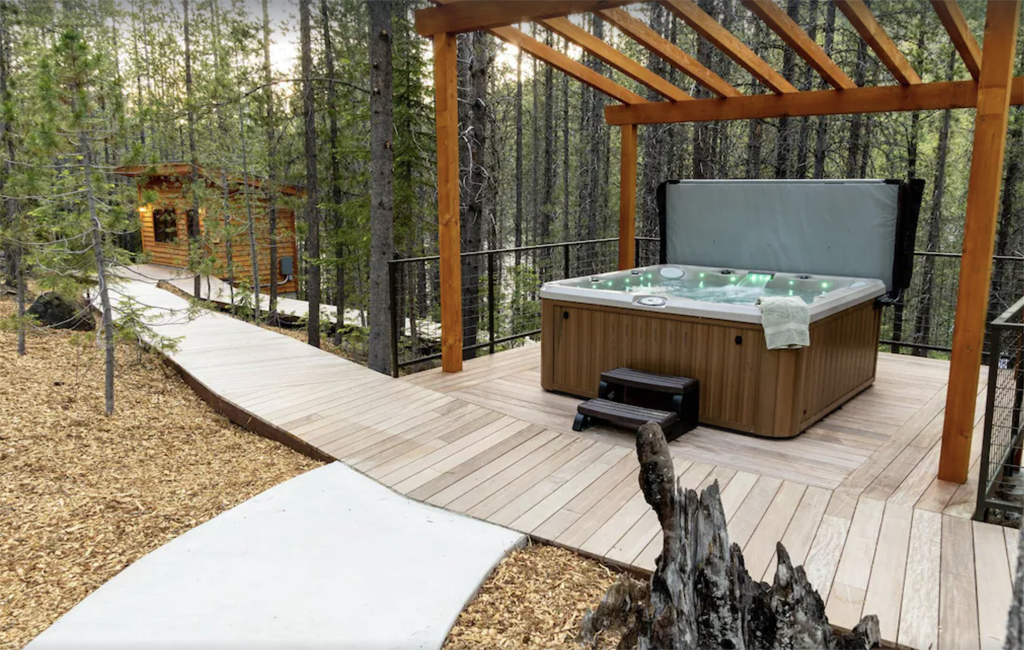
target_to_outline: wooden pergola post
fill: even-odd
[[[444,372],[460,372],[463,364],[463,345],[460,234],[457,62],[456,37],[453,33],[438,33],[433,37],[438,181],[438,227],[440,266],[441,340],[442,368]]]
[[[636,124],[629,124],[621,126],[620,216],[619,223],[618,267],[621,271],[635,267],[636,251],[636,214],[637,152],[638,128]]]
[[[1008,125],[1012,73],[1020,11],[1020,0],[988,0],[983,50],[978,86],[974,134],[952,352],[938,478],[963,483],[967,480],[976,401],[985,331],[995,233]]]

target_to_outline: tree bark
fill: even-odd
[[[805,178],[809,169],[808,162],[808,154],[810,123],[810,118],[805,116],[800,119],[796,150],[796,163],[793,175],[797,178]],[[818,0],[810,0],[808,5],[807,28],[807,33],[810,39],[816,42],[818,26]],[[803,81],[801,85],[801,90],[808,91],[812,89],[815,70],[809,65],[805,65]]]
[[[931,207],[927,223],[927,237],[925,251],[937,252],[940,244],[942,212],[952,115],[951,109],[943,111],[938,141]],[[925,256],[921,262],[921,269],[917,272],[921,278],[920,298],[915,316],[914,333],[915,342],[926,345],[930,343],[932,323],[932,299],[935,277],[935,257]],[[949,81],[954,78],[957,58],[957,52],[951,48],[947,62],[946,77]],[[927,350],[915,348],[914,355],[919,356],[927,356]]]
[[[813,178],[820,179],[824,177],[824,171],[828,137],[828,125],[827,116],[818,116],[816,123],[815,149]],[[831,57],[834,44],[836,13],[836,6],[834,2],[827,2],[823,49],[826,54]],[[819,84],[819,88],[825,89],[826,84],[823,79]]]
[[[255,225],[255,219],[251,204],[248,171],[248,161],[243,114],[244,100],[239,105],[239,128],[242,156],[243,178],[243,193],[247,216],[253,295],[253,315],[254,323],[259,323],[261,310],[260,303],[260,289],[259,260],[257,244],[257,235]]]
[[[778,131],[776,147],[775,178],[780,179],[788,178],[792,175],[791,164],[793,150],[792,133],[790,119],[784,116],[778,120]],[[782,75],[788,80],[793,79],[796,66],[796,57],[793,48],[785,47],[783,56]],[[799,24],[798,16],[800,4],[799,0],[786,0],[786,14]]]
[[[92,178],[93,169],[92,160],[92,153],[89,134],[85,129],[80,129],[78,134],[82,156],[83,183],[85,188],[92,235],[92,244],[97,274],[98,288],[101,304],[102,320],[105,354],[105,373],[104,390],[106,415],[112,415],[114,410],[114,397],[115,348],[112,309],[107,281],[107,262],[105,258],[105,241],[102,225],[99,218]]]
[[[321,284],[318,200],[317,143],[315,124],[315,107],[312,83],[312,60],[311,47],[310,0],[299,0],[302,85],[302,100],[304,131],[304,148],[306,168],[306,204],[304,213],[307,230],[305,245],[306,261],[306,298],[308,305],[307,332],[307,343],[315,347],[320,347],[320,308]]]
[[[514,229],[514,244],[517,249],[523,245],[523,123],[522,98],[522,49],[518,49],[516,63],[516,81],[515,104],[516,127],[515,146],[516,150],[515,171],[515,206]],[[515,263],[517,267],[521,264],[522,254],[519,250],[515,252]]]
[[[730,543],[717,480],[700,494],[676,485],[671,454],[661,428],[650,422],[639,429],[636,444],[640,466],[639,483],[645,499],[657,515],[662,530],[663,548],[648,586],[623,573],[597,609],[584,615],[579,638],[595,646],[601,632],[614,628],[623,632],[620,648],[631,647],[687,650],[706,648],[759,649],[821,648],[849,650],[879,646],[880,638],[877,615],[865,616],[849,634],[836,634],[828,624],[822,599],[809,583],[802,567],[794,567],[782,542],[776,545],[778,564],[773,584],[757,582],[746,571],[740,546]]]
[[[198,259],[202,252],[202,243],[196,239],[200,236],[199,215],[199,197],[197,190],[199,184],[198,169],[198,155],[195,134],[195,115],[193,79],[191,59],[190,25],[189,14],[189,0],[182,0],[183,8],[184,51],[186,86],[186,93],[189,157],[190,155],[190,189],[192,198],[193,214],[188,217],[188,232],[190,255],[192,264],[198,264]],[[194,278],[194,297],[198,300],[201,296],[201,276],[198,272]],[[193,229],[193,220],[196,221]]]
[[[391,369],[390,346],[392,331],[390,312],[390,288],[388,278],[388,262],[392,256],[394,247],[393,234],[393,159],[392,146],[393,118],[392,89],[392,3],[388,0],[369,2],[370,24],[369,30],[371,77],[371,197],[370,220],[371,236],[369,368],[388,374]]]
[[[270,30],[268,0],[262,0],[263,69],[265,86],[264,93],[266,104],[266,124],[267,168],[268,179],[266,195],[267,206],[270,272],[269,279],[269,297],[267,321],[272,324],[277,324],[278,273],[277,216],[276,201],[277,197],[276,172],[277,145],[275,131],[275,123],[274,98],[272,86],[272,71],[270,57]],[[297,268],[297,261],[293,261],[293,269]]]
[[[339,133],[335,76],[334,54],[331,36],[331,23],[327,0],[321,0],[321,10],[325,67],[328,79],[327,86],[329,137],[330,179],[333,218],[331,222],[334,229],[335,283],[335,305],[337,314],[336,325],[334,329],[334,345],[340,345],[344,322],[345,292],[344,253],[343,236],[345,224],[340,211],[342,196],[340,180],[340,163],[337,152]]]

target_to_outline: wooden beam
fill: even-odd
[[[442,368],[445,373],[462,371],[463,351],[460,232],[459,178],[458,83],[456,38],[455,34],[439,34],[434,37],[434,78],[437,146],[436,150],[438,177],[438,210],[440,274]]]
[[[938,477],[943,480],[965,483],[968,474],[973,426],[991,277],[991,270],[1007,133],[1011,82],[1020,12],[1020,0],[989,0],[987,7],[983,61],[978,82],[978,94],[972,152],[951,360]]]
[[[796,93],[797,89],[738,39],[699,7],[691,0],[662,0],[662,4],[693,29],[744,68],[775,93]]]
[[[638,0],[520,0],[500,2],[492,0],[455,0],[444,2],[437,2],[438,6],[418,10],[415,15],[415,28],[421,36],[431,36],[441,33],[458,33],[482,30],[512,25],[517,23],[564,16],[631,4]]]
[[[499,38],[522,49],[526,52],[561,71],[625,104],[637,104],[648,103],[644,98],[608,78],[597,73],[590,68],[527,35],[520,30],[510,27],[499,27],[488,31]],[[513,2],[497,4],[516,4]]]
[[[839,91],[831,90],[803,92],[783,95],[761,95],[719,99],[703,99],[682,103],[658,102],[635,106],[609,106],[605,108],[606,121],[611,125],[689,122],[843,114],[894,112],[920,110],[938,110],[950,108],[973,108],[977,105],[978,83],[973,81],[956,81],[903,86],[869,87]],[[1013,80],[1010,100],[1013,105],[1024,105],[1024,78],[1018,77]]]
[[[619,224],[618,269],[622,270],[634,268],[636,257],[636,199],[638,144],[638,128],[636,124],[622,125],[621,132],[620,212]]]
[[[596,14],[661,58],[719,97],[734,97],[743,95],[739,91],[698,61],[623,9],[600,9]]]
[[[571,58],[536,40],[514,27],[497,27],[486,30],[498,38],[519,48],[543,62],[571,76],[581,82],[623,103],[630,104],[647,102],[644,98]],[[477,10],[484,11],[489,7],[495,10],[504,11],[510,6],[519,5],[519,2],[486,2],[482,0],[431,0],[440,8],[446,8],[458,5],[478,5]],[[599,6],[616,6],[627,2],[600,2]],[[548,11],[552,11],[552,6],[572,4],[563,2],[547,3]],[[591,0],[588,6],[596,3]]]
[[[863,0],[835,0],[836,5],[896,79],[901,85],[913,85],[923,83],[917,73],[876,19]]]
[[[971,75],[975,80],[979,79],[982,57],[981,50],[956,0],[931,0],[932,5],[940,21],[945,28],[960,56]]]
[[[546,45],[517,29],[510,27],[502,27],[489,30],[495,36],[517,47],[545,63],[625,104],[638,104],[649,103],[644,98],[568,56]]]
[[[769,26],[777,35],[822,76],[829,85],[838,90],[855,88],[856,84],[794,20],[773,0],[742,0],[743,4]]]
[[[690,95],[642,65],[626,56],[604,41],[596,37],[575,24],[568,18],[560,17],[536,21],[541,25],[575,43],[601,60],[666,98],[673,101],[684,101],[692,99]]]

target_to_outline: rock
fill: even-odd
[[[96,329],[96,322],[89,308],[84,305],[79,305],[66,299],[54,292],[46,292],[37,297],[31,306],[27,309],[27,313],[35,317],[42,324],[57,329],[70,329],[78,331],[92,331]]]
[[[640,465],[639,482],[646,500],[656,512],[663,532],[663,549],[646,590],[634,579],[622,576],[609,590],[596,611],[585,615],[579,640],[596,645],[599,635],[613,629],[623,633],[620,648],[691,650],[714,647],[731,650],[820,648],[830,650],[865,650],[881,644],[877,616],[867,616],[848,634],[837,634],[828,624],[823,601],[809,583],[802,567],[793,567],[787,551],[781,543],[777,544],[778,567],[773,585],[753,580],[745,569],[741,548],[730,544],[718,484],[714,483],[699,495],[693,490],[680,490],[676,484],[671,455],[662,430],[650,422],[637,432],[637,452]]]

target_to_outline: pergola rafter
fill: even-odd
[[[1021,0],[988,0],[983,51],[954,0],[932,0],[932,5],[973,79],[966,81],[925,83],[862,0],[833,0],[899,84],[860,88],[773,0],[741,0],[760,19],[829,83],[834,89],[802,92],[691,0],[661,0],[662,5],[761,82],[771,92],[746,96],[620,7],[636,0],[561,0],[494,2],[487,0],[434,0],[437,7],[417,11],[416,29],[434,40],[442,319],[442,366],[447,373],[462,370],[461,270],[459,252],[459,200],[457,98],[455,34],[484,29],[621,103],[604,109],[607,122],[621,127],[621,156],[619,266],[626,269],[634,263],[638,124],[968,108],[977,109],[952,357],[938,478],[964,483],[967,477],[983,341],[1009,106],[1024,104],[1024,77],[1012,78]],[[584,12],[594,13],[716,95],[715,99],[695,99],[565,17]],[[573,42],[641,84],[664,96],[668,101],[650,102],[626,87],[512,27],[519,22],[535,22]]]
[[[687,93],[620,52],[604,41],[594,36],[565,17],[538,20],[538,24],[574,43],[601,60],[666,98],[673,101],[683,101],[693,99]]]
[[[872,49],[898,82],[903,85],[914,85],[923,83],[918,74],[890,37],[881,26],[863,0],[835,0],[836,7],[840,9],[862,38]]]

